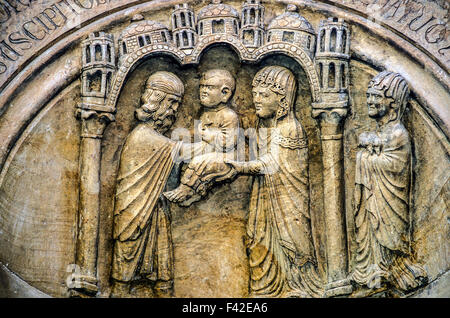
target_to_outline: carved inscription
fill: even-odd
[[[67,227],[73,226],[73,234],[62,233],[58,253],[73,249],[71,256],[60,261],[68,269],[76,268],[65,280],[67,289],[53,293],[38,287],[53,296],[84,297],[205,297],[224,296],[286,298],[359,297],[411,297],[428,291],[449,265],[440,259],[448,243],[440,241],[450,230],[444,221],[448,183],[448,143],[437,122],[447,119],[431,112],[448,104],[447,83],[431,77],[425,65],[444,73],[450,53],[448,20],[450,5],[444,0],[297,0],[281,5],[260,0],[189,2],[102,0],[0,0],[0,98],[8,108],[0,116],[0,125],[18,122],[14,116],[29,110],[21,105],[44,109],[23,136],[8,134],[13,148],[8,153],[6,169],[0,171],[0,235],[5,227],[9,236],[0,236],[0,260],[20,260],[12,270],[25,280],[40,283],[38,273],[50,273],[48,265],[33,266],[31,250],[54,250],[46,222],[55,222],[50,218],[29,221],[49,244],[43,247],[28,246],[26,229],[19,233],[15,206],[23,203],[23,219],[37,215],[50,205],[42,200],[28,209],[28,196],[60,195],[64,200],[72,192],[73,203],[62,216]],[[46,165],[56,179],[64,176],[69,182],[42,187],[42,180],[31,179],[15,186],[18,174]],[[70,86],[53,74],[78,58]],[[40,89],[39,70],[53,82],[55,89]],[[47,144],[52,146],[51,159],[37,152]],[[66,176],[61,172],[68,163],[74,163],[73,174]],[[23,114],[23,126],[36,115],[32,112]],[[64,160],[59,166],[50,164],[60,156]],[[420,94],[430,87],[430,100]],[[67,30],[72,43],[62,39]],[[44,106],[49,98],[56,107]],[[310,6],[303,13],[298,5]],[[35,57],[45,47],[43,57]],[[39,97],[32,101],[30,91]],[[67,159],[66,152],[76,155]],[[28,147],[32,152],[21,154]]]
[[[405,30],[405,35],[413,39],[422,44],[422,46],[438,53],[437,57],[441,59],[444,63],[449,61],[450,55],[450,47],[449,34],[450,30],[448,24],[450,4],[446,1],[406,0],[357,0],[337,1],[333,0],[333,2],[350,6],[364,13],[370,18],[375,19],[387,24],[396,30]]]

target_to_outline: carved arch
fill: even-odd
[[[314,62],[309,55],[304,49],[294,44],[284,42],[267,44],[261,47],[251,54],[238,38],[231,36],[221,35],[201,39],[190,55],[187,55],[182,51],[170,45],[156,45],[143,47],[132,53],[122,57],[111,87],[110,93],[107,98],[106,105],[107,110],[114,113],[119,94],[124,84],[126,78],[131,69],[140,61],[152,55],[159,54],[165,54],[173,57],[182,64],[198,64],[204,51],[212,45],[223,44],[230,46],[237,54],[239,58],[242,62],[256,62],[269,55],[278,54],[286,55],[294,59],[305,71],[308,77],[310,83],[312,96],[312,100],[315,104],[320,101],[320,86],[319,77]]]
[[[144,59],[150,56],[159,54],[168,55],[174,58],[182,64],[186,56],[184,52],[172,46],[168,45],[159,44],[157,45],[149,46],[141,48],[134,52],[128,55],[123,56],[120,61],[118,69],[114,77],[110,91],[110,94],[107,96],[106,105],[107,112],[108,111],[114,112],[116,108],[116,104],[118,99],[119,94],[124,84],[126,78],[128,74],[133,68],[137,64]]]
[[[216,34],[218,35],[213,35],[202,38],[200,38],[198,43],[188,58],[188,62],[195,64],[199,64],[202,53],[209,47],[213,45],[219,44],[223,44],[228,45],[236,52],[240,60],[243,61],[247,60],[251,58],[251,54],[243,44],[240,39],[234,36],[223,34]]]
[[[283,42],[277,43],[270,43],[263,46],[254,52],[252,58],[253,60],[258,61],[265,57],[269,55],[278,54],[283,54],[288,56],[294,59],[305,71],[308,77],[311,88],[312,98],[313,103],[319,102],[320,98],[320,91],[321,91],[319,78],[316,67],[314,62],[308,54],[304,50],[304,49],[294,44]]]

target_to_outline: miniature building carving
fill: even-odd
[[[171,36],[167,27],[160,23],[153,21],[144,20],[142,16],[138,15],[138,16],[133,17],[132,21],[141,20],[143,21],[140,21],[132,24],[124,30],[121,34],[119,39],[120,47],[120,52],[122,56],[135,51],[139,48],[152,44],[157,43],[167,43],[171,41]]]
[[[253,48],[258,47],[264,44],[265,35],[264,24],[264,6],[262,6],[259,0],[247,0],[244,4],[242,8],[240,37],[246,47]]]
[[[205,7],[200,10],[197,18],[199,36],[203,36],[215,34],[219,34],[223,33],[231,35],[238,36],[239,32],[239,15],[238,11],[231,6],[220,3],[222,1],[214,0],[213,3]]]
[[[349,32],[347,24],[341,19],[335,18],[330,18],[327,20],[322,20],[319,27],[319,33],[317,49],[315,58],[320,80],[321,89],[323,90],[324,102],[329,98],[333,99],[332,95],[338,95],[337,99],[346,103],[345,99],[348,86],[348,77],[349,45]]]
[[[311,25],[306,19],[296,12],[297,8],[293,5],[288,5],[286,12],[272,20],[268,27],[268,38],[267,42],[287,42],[295,44],[301,47],[312,56],[314,55],[315,43],[315,32]]]
[[[176,5],[174,10],[172,14],[172,32],[174,41],[177,47],[184,49],[188,49],[193,48],[196,42],[195,40],[196,33],[194,13],[188,4],[182,4],[180,5]]]
[[[111,34],[107,34],[103,32],[96,32],[89,35],[89,38],[83,41],[83,52],[82,54],[83,64],[82,83],[83,109],[103,110],[105,98],[109,92],[113,74],[115,69],[115,53],[113,37]]]

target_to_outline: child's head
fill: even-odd
[[[206,107],[214,108],[221,104],[225,104],[229,102],[229,101],[233,95],[235,88],[235,80],[229,71],[221,69],[215,69],[207,71],[203,74],[200,83],[199,91],[201,104]]]

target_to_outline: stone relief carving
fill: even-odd
[[[355,267],[351,278],[357,283],[366,286],[370,289],[381,289],[386,288],[386,282],[391,284],[401,291],[405,292],[418,287],[426,282],[427,275],[423,268],[411,260],[410,227],[410,216],[411,144],[408,132],[402,123],[402,119],[409,96],[409,88],[407,83],[400,74],[384,71],[375,76],[369,84],[367,92],[367,104],[369,112],[369,116],[377,121],[377,131],[362,133],[359,138],[359,146],[361,150],[357,153],[355,184],[355,215],[357,250]]]
[[[353,90],[361,90],[360,83],[351,82],[362,69],[351,64],[353,59],[360,63],[361,56],[352,54],[353,27],[340,17],[326,16],[313,25],[300,12],[297,5],[287,4],[284,12],[273,10],[282,6],[255,0],[245,0],[239,7],[214,0],[196,12],[189,3],[176,4],[165,16],[170,28],[162,20],[147,20],[144,11],[134,15],[128,26],[107,34],[103,29],[90,33],[80,44],[81,68],[79,91],[80,100],[74,108],[79,125],[79,193],[74,260],[77,271],[67,276],[67,289],[71,297],[170,297],[176,297],[177,262],[172,219],[187,220],[203,209],[212,216],[215,208],[205,208],[214,194],[227,186],[243,187],[239,180],[249,180],[248,193],[232,199],[243,201],[245,220],[242,249],[246,252],[244,277],[232,277],[249,283],[241,297],[404,297],[426,285],[430,279],[429,269],[417,258],[413,238],[414,190],[415,153],[410,126],[406,125],[410,96],[409,79],[388,69],[371,78],[366,96],[368,117],[362,115]],[[111,157],[109,171],[118,170],[111,187],[115,195],[106,195],[104,175],[105,134],[109,135],[112,122],[124,136]],[[239,67],[249,67],[248,76],[241,78],[225,62],[205,69],[202,64],[205,54],[215,48],[219,51],[226,47],[233,50]],[[156,66],[146,73],[140,96],[124,91],[143,62],[169,58],[174,68]],[[117,111],[132,107],[119,102],[125,93],[137,108],[128,131]],[[106,199],[112,208],[110,233],[102,227],[101,220],[107,218]],[[191,109],[194,125],[189,125],[181,108]],[[350,132],[360,136],[354,147],[344,136]],[[173,131],[180,128],[188,132],[181,142]],[[311,160],[319,161],[320,171],[311,169]],[[110,261],[99,251],[109,247]],[[347,165],[352,150],[357,156]],[[0,190],[6,173],[0,173]],[[351,171],[355,179],[349,179],[346,170]],[[101,247],[102,234],[108,241]]]
[[[133,17],[135,23],[122,32],[119,42],[120,51],[119,72],[112,84],[113,92],[107,97],[113,71],[105,71],[105,66],[113,70],[110,35],[100,34],[102,43],[93,34],[83,53],[85,64],[83,76],[83,91],[98,89],[94,95],[107,98],[102,109],[111,111],[125,73],[140,55],[145,55],[147,50],[172,52],[184,63],[197,60],[206,43],[226,41],[234,44],[244,59],[253,52],[270,51],[286,48],[301,61],[306,59],[315,93],[312,115],[320,124],[323,153],[324,189],[327,198],[324,202],[327,243],[328,283],[324,284],[318,272],[311,232],[309,205],[308,153],[306,135],[293,113],[296,81],[292,72],[282,67],[266,67],[257,73],[253,81],[253,99],[258,119],[258,133],[268,129],[265,136],[258,135],[259,158],[245,162],[234,161],[240,119],[228,104],[235,91],[235,78],[226,70],[210,70],[202,75],[199,88],[200,101],[204,109],[199,125],[203,154],[194,157],[187,167],[177,188],[163,194],[167,199],[182,206],[188,206],[202,198],[215,183],[232,180],[239,173],[256,175],[250,200],[247,230],[250,271],[250,296],[283,297],[314,297],[348,295],[353,291],[347,273],[345,220],[342,212],[344,208],[342,150],[342,125],[348,109],[348,93],[350,34],[347,24],[340,19],[330,18],[321,22],[317,39],[310,23],[296,12],[296,7],[289,4],[285,13],[270,22],[267,33],[267,43],[280,43],[258,50],[265,43],[264,8],[259,1],[246,1],[242,9],[242,27],[239,31],[239,14],[233,7],[214,1],[199,12],[196,32],[194,14],[188,5],[176,5],[172,15],[173,34],[161,23],[143,20],[142,16]],[[153,151],[165,153],[167,163],[161,159],[146,162],[158,168],[151,180],[156,186],[144,185],[132,195],[129,188],[137,184],[129,170],[120,171],[115,210],[113,276],[118,297],[131,287],[127,284],[136,275],[156,282],[156,295],[171,295],[173,272],[173,256],[168,205],[164,197],[159,198],[170,172],[176,150],[158,150]],[[401,264],[396,265],[397,272],[391,270],[391,264],[397,260],[369,244],[376,238],[384,249],[393,244],[383,242],[379,235],[369,234],[369,222],[363,222],[365,213],[372,216],[374,212],[365,208],[356,217],[358,252],[352,280],[372,288],[379,285],[375,276],[397,276],[394,285],[405,291],[420,285],[400,271]],[[182,89],[170,88],[170,75],[166,74],[157,80],[148,79],[146,89],[157,88],[146,92],[142,98],[144,105],[136,111],[138,120],[148,121],[148,99],[157,92],[156,103],[165,101],[167,93],[180,98]],[[368,168],[361,172],[363,151],[358,154],[356,184],[364,189],[356,199],[365,202],[369,196],[372,203],[377,196],[366,193],[374,187],[363,182],[375,178],[376,170]],[[135,159],[148,160],[145,151],[135,152],[141,141],[133,141],[133,131],[128,138],[123,151],[120,169],[127,169]],[[372,135],[363,135],[361,145],[380,156],[381,139]],[[163,126],[152,124],[160,134],[169,128],[175,117],[171,116],[158,119]],[[423,270],[403,260],[403,270],[410,269],[415,277],[427,278]],[[385,233],[386,240],[393,242],[406,235],[406,222],[396,239]],[[104,61],[101,73],[89,65],[96,61]],[[136,218],[140,221],[124,235],[120,229],[128,227]],[[407,254],[407,247],[393,245],[391,249]],[[153,130],[146,133],[136,128],[144,139],[154,135]],[[407,222],[407,211],[395,211],[390,214],[403,214],[403,221]],[[141,210],[135,207],[136,198],[142,199]],[[164,106],[156,114],[168,116]],[[388,201],[373,206],[389,206],[394,203]],[[126,181],[130,176],[134,183],[128,185]],[[122,201],[133,206],[128,210]],[[315,58],[314,67],[308,57]],[[174,145],[168,139],[164,144]],[[397,115],[399,121],[403,109]]]
[[[237,172],[253,174],[257,176],[254,180],[251,194],[247,230],[247,245],[250,269],[250,296],[279,297],[322,297],[322,281],[315,269],[316,261],[311,232],[309,205],[309,189],[308,152],[305,131],[294,115],[293,108],[297,82],[292,72],[281,66],[268,66],[258,72],[253,81],[253,99],[258,119],[258,132],[266,129],[265,136],[261,133],[258,137],[259,158],[244,163],[228,161]]]
[[[224,162],[224,160],[235,160],[237,139],[239,130],[239,119],[236,113],[230,108],[228,104],[235,90],[235,80],[231,74],[225,70],[216,69],[207,71],[202,77],[199,89],[200,101],[204,109],[200,119],[199,129],[202,142],[206,151],[210,148],[211,152],[195,157],[189,164],[186,171],[182,177],[180,186],[173,190],[164,194],[171,202],[178,202],[184,206],[188,205],[204,196],[213,183],[222,181],[229,180],[236,175]]]
[[[141,98],[142,106],[136,110],[136,118],[141,122],[128,136],[122,152],[115,200],[114,217],[114,252],[111,275],[115,282],[114,289],[114,296],[118,297],[128,295],[131,281],[139,279],[154,283],[155,294],[170,296],[173,283],[173,251],[170,220],[170,210],[164,198],[160,196],[167,184],[168,179],[175,163],[176,154],[180,151],[181,143],[176,143],[162,135],[171,127],[175,119],[175,114],[184,93],[184,86],[182,82],[176,75],[166,72],[157,72],[149,77],[145,85],[145,92]]]
[[[239,125],[237,114],[227,105],[235,89],[235,79],[226,70],[210,70],[203,75],[199,88],[200,100],[205,110],[201,117],[200,129],[202,142],[212,148],[212,152],[193,158],[183,176],[179,187],[164,194],[170,201],[187,206],[200,199],[215,182],[230,180],[239,172],[260,174],[263,166],[267,166],[269,176],[260,180],[261,185],[253,190],[248,225],[251,277],[251,295],[280,296],[322,296],[323,284],[315,270],[316,263],[312,244],[309,214],[308,157],[304,132],[292,113],[297,84],[289,69],[265,68],[253,81],[255,97],[256,113],[262,128],[274,129],[266,139],[280,147],[266,163],[263,155],[258,161],[250,161],[242,166],[236,163],[230,167],[226,162],[233,162]],[[268,26],[267,45],[257,49],[264,44],[264,8],[259,1],[246,1],[242,8],[243,29],[239,30],[239,14],[233,7],[215,1],[198,12],[198,40],[193,32],[194,26],[193,11],[186,5],[176,6],[172,15],[173,31],[173,42],[167,27],[157,22],[143,20],[143,16],[136,16],[132,19],[135,23],[123,31],[119,39],[120,55],[117,75],[112,82],[112,91],[106,98],[104,109],[111,112],[126,73],[137,60],[150,52],[171,52],[184,63],[198,61],[201,52],[208,44],[219,42],[231,43],[240,53],[242,59],[256,59],[264,52],[276,53],[281,49],[296,57],[307,70],[314,95],[313,116],[321,118],[325,173],[340,155],[342,139],[340,120],[346,114],[348,95],[347,87],[350,34],[347,26],[341,19],[329,18],[320,25],[318,40],[316,63],[312,62],[316,48],[316,36],[310,23],[298,13],[295,5],[288,5],[286,12],[273,20]],[[329,191],[331,205],[325,205],[326,223],[330,230],[328,239],[329,265],[329,281],[324,290],[331,296],[349,294],[352,289],[347,276],[347,261],[343,255],[346,251],[343,215],[343,188],[340,175],[335,173],[330,180],[324,180],[325,191]],[[83,77],[86,86],[91,87],[89,63],[100,46],[92,41],[84,54],[86,65]],[[283,174],[283,165],[294,159],[297,154],[299,166],[286,167]],[[259,106],[262,94],[272,102],[269,106]],[[108,54],[107,63],[110,59],[109,43],[102,48]],[[122,266],[114,258],[113,271]],[[259,151],[266,151],[263,146],[259,142]],[[282,185],[295,182],[287,187],[283,190]],[[119,244],[115,242],[116,255]],[[105,85],[104,75],[100,82]],[[253,216],[256,224],[251,224]],[[263,259],[262,263],[258,263],[257,259]]]

